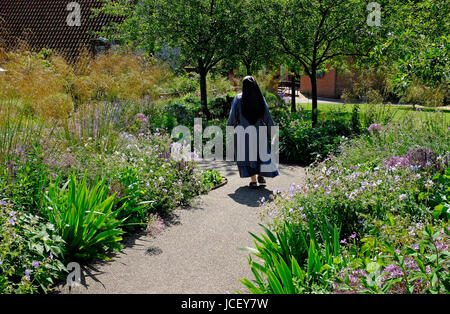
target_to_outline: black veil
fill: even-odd
[[[265,109],[265,102],[261,91],[255,79],[250,76],[248,76],[243,79],[242,104],[242,113],[243,115],[251,125],[255,125],[257,121],[264,117]]]

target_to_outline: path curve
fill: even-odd
[[[175,222],[162,233],[154,238],[146,234],[127,239],[124,250],[116,255],[111,261],[94,263],[82,270],[82,279],[83,287],[72,289],[71,293],[108,294],[227,294],[238,292],[247,292],[238,279],[243,278],[253,278],[247,259],[248,253],[237,249],[242,247],[253,246],[253,241],[248,232],[259,233],[262,209],[258,207],[258,202],[263,196],[267,199],[274,189],[287,190],[292,183],[301,184],[305,177],[305,169],[297,166],[280,166],[280,176],[274,179],[269,179],[267,189],[252,190],[246,187],[247,180],[240,179],[235,164],[224,162],[214,162],[202,166],[218,170],[228,178],[228,184],[221,188],[199,198],[193,208],[174,211]],[[58,287],[60,293],[69,293],[68,287]]]

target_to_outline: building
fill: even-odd
[[[346,73],[341,73],[329,66],[327,66],[327,70],[319,72],[317,75],[317,92],[319,98],[323,98],[340,99],[344,90],[347,89],[351,89],[357,71],[354,69]],[[292,78],[290,72],[283,68],[279,70],[280,74],[280,78],[279,93],[280,93],[286,96],[291,94]],[[296,76],[296,87],[297,93],[300,92],[301,96],[306,96],[310,97],[312,94],[312,90],[310,78],[306,75]]]
[[[317,87],[318,97],[326,98],[339,99],[345,89],[350,89],[352,86],[352,79],[355,74],[349,73],[342,74],[328,66],[326,72],[322,72],[317,75]],[[312,95],[311,81],[309,76],[301,76],[300,81],[300,92],[305,95]]]
[[[100,38],[95,34],[104,26],[113,21],[118,21],[118,18],[104,15],[93,16],[92,9],[101,7],[102,3],[96,0],[0,0],[0,45],[9,50],[17,48],[22,41],[33,51],[38,51],[47,48],[57,52],[69,59],[75,59],[82,49],[87,48],[93,53],[108,46],[108,43]]]

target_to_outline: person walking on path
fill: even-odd
[[[241,126],[245,130],[252,126],[256,128],[256,138],[250,136],[251,132],[246,132],[245,137],[244,156],[243,160],[238,160],[237,156],[241,156],[238,152],[239,145],[236,133],[234,142],[235,146],[235,157],[241,178],[251,178],[250,187],[255,189],[259,186],[266,186],[266,181],[264,177],[273,178],[279,175],[278,169],[276,167],[260,167],[263,165],[273,165],[270,144],[271,140],[267,141],[267,149],[264,153],[271,155],[271,159],[265,161],[261,161],[260,154],[261,150],[259,136],[265,136],[269,139],[270,129],[274,124],[268,106],[256,81],[252,76],[246,76],[243,81],[242,93],[238,94],[233,101],[231,110],[227,125],[235,127]],[[260,126],[267,126],[267,134],[260,134]],[[256,147],[256,159],[252,155],[250,151],[254,147]],[[267,168],[271,169],[267,172]],[[256,141],[256,143],[251,142]]]

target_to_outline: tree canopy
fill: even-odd
[[[268,64],[287,65],[292,72],[304,72],[310,79],[312,88],[313,124],[317,124],[318,117],[317,94],[317,75],[331,64],[340,62],[348,57],[366,64],[390,64],[399,69],[398,83],[408,84],[415,76],[430,86],[435,86],[449,81],[448,36],[450,28],[448,20],[450,9],[449,1],[429,0],[382,0],[375,2],[368,0],[139,0],[104,0],[104,6],[101,10],[105,13],[124,17],[122,23],[112,25],[109,29],[115,39],[152,53],[163,47],[173,47],[179,50],[182,64],[195,66],[200,76],[200,89],[203,112],[208,116],[206,77],[210,70],[226,59],[229,64],[244,64],[249,75]]]

